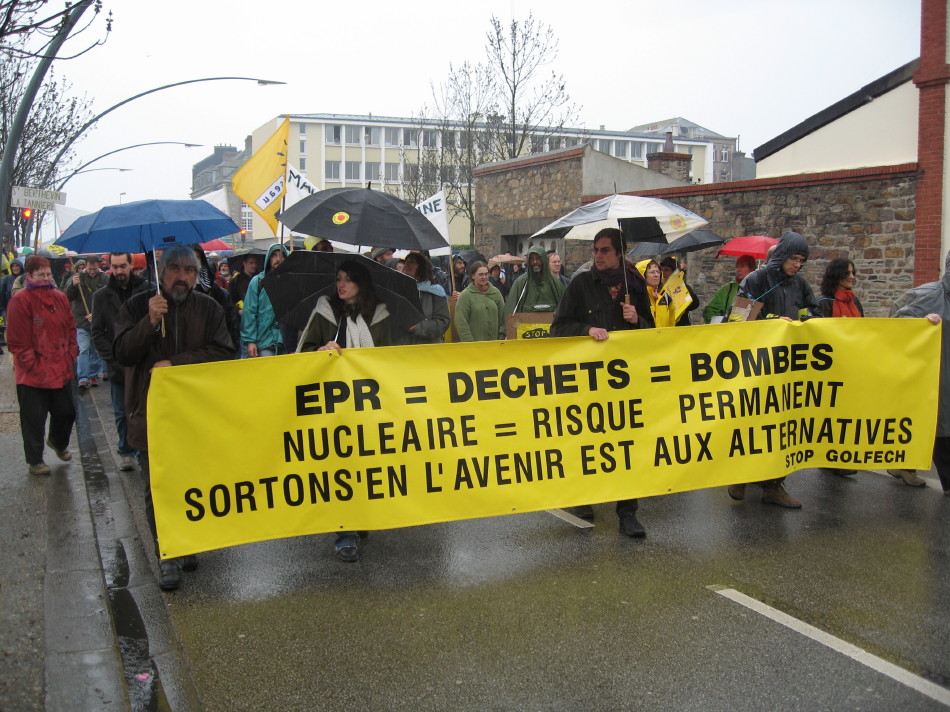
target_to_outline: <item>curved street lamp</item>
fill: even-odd
[[[189,148],[202,146],[202,144],[198,144],[174,141],[156,141],[130,145],[107,152],[92,159],[83,164],[73,171],[62,180],[56,190],[60,190],[66,182],[76,175],[81,172],[89,172],[84,170],[90,165],[101,159],[119,152],[144,146],[159,145],[180,145]],[[120,170],[133,170],[131,169],[117,169]],[[101,169],[92,169],[96,171]]]
[[[106,115],[130,102],[156,92],[184,85],[202,82],[228,80],[255,81],[259,86],[282,85],[286,82],[258,78],[234,76],[220,76],[186,80],[160,86],[134,95],[109,107],[92,118],[76,131],[50,163],[47,171],[41,181],[41,185],[36,187],[44,188],[48,185],[52,175],[58,163],[73,144],[81,136],[94,124]],[[0,222],[5,221],[9,205],[10,185],[12,165],[14,150],[10,150],[11,144],[14,149],[19,140],[19,131],[14,142],[12,133],[9,138],[7,146],[8,150],[4,152],[3,164],[0,168]],[[89,3],[80,1],[77,5],[77,12],[80,5],[84,9]],[[23,122],[26,118],[24,113]]]
[[[85,169],[87,170],[78,169],[69,174],[66,178],[59,183],[55,190],[57,191],[61,191],[67,181],[79,174],[100,171],[108,171],[129,172],[135,170],[131,168],[109,167],[102,167],[100,168]]]

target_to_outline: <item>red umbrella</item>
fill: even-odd
[[[778,243],[778,239],[762,235],[753,235],[749,236],[737,237],[727,241],[718,251],[717,257],[725,255],[730,256],[740,256],[746,254],[750,255],[757,259],[765,259],[768,248]]]
[[[220,238],[217,238],[207,242],[200,243],[202,250],[206,252],[224,250],[231,250],[232,246],[228,243]]]

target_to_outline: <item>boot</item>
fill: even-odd
[[[746,487],[746,484],[735,484],[727,486],[727,491],[730,497],[734,500],[740,501],[744,499]]]
[[[787,493],[783,485],[781,483],[763,486],[762,503],[767,504],[773,504],[785,508],[794,509],[798,509],[802,507],[802,503]]]
[[[179,588],[181,575],[181,565],[178,558],[162,560],[159,563],[160,570],[159,585],[161,590],[171,591]]]
[[[917,475],[914,470],[898,469],[888,469],[887,473],[899,480],[903,481],[906,485],[916,487],[926,487],[926,481]]]
[[[620,516],[619,526],[619,530],[621,534],[634,538],[641,538],[645,537],[646,533],[644,528],[637,518],[635,512],[626,512]]]

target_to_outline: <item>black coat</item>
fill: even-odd
[[[131,274],[126,288],[119,288],[114,276],[110,276],[107,285],[93,294],[92,303],[93,319],[91,325],[91,336],[97,352],[105,362],[109,379],[117,385],[124,385],[124,367],[116,362],[113,352],[113,343],[115,335],[115,324],[121,307],[132,295],[148,290],[149,285],[142,277]]]
[[[587,271],[576,275],[569,284],[555,312],[551,332],[554,337],[587,335],[591,327],[602,328],[611,331],[653,327],[653,323],[648,296],[638,281],[631,289],[631,302],[636,308],[639,319],[637,324],[631,324],[623,320],[621,303],[616,302],[611,296],[607,285],[597,277],[595,271]],[[628,276],[632,279],[639,279],[639,275],[634,278],[628,271]]]

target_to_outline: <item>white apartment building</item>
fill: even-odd
[[[444,141],[464,141],[467,133],[450,128],[430,128],[418,119],[344,114],[292,114],[289,141],[289,160],[318,189],[368,185],[406,197],[401,190],[403,183],[412,179],[413,171],[418,171],[420,152],[441,147]],[[645,167],[647,154],[663,151],[666,136],[653,131],[612,131],[602,127],[596,130],[566,129],[551,137],[537,137],[530,146],[529,153],[541,153],[589,142],[594,149]],[[713,134],[717,138],[673,135],[674,152],[693,155],[691,181],[706,183],[715,181],[716,144],[722,142],[723,137]],[[282,114],[254,130],[251,139],[252,149],[256,150],[278,127],[283,120]],[[452,244],[467,244],[469,240],[469,222],[462,217],[457,217],[449,223]],[[271,236],[268,226],[255,214],[251,231],[256,239]]]

